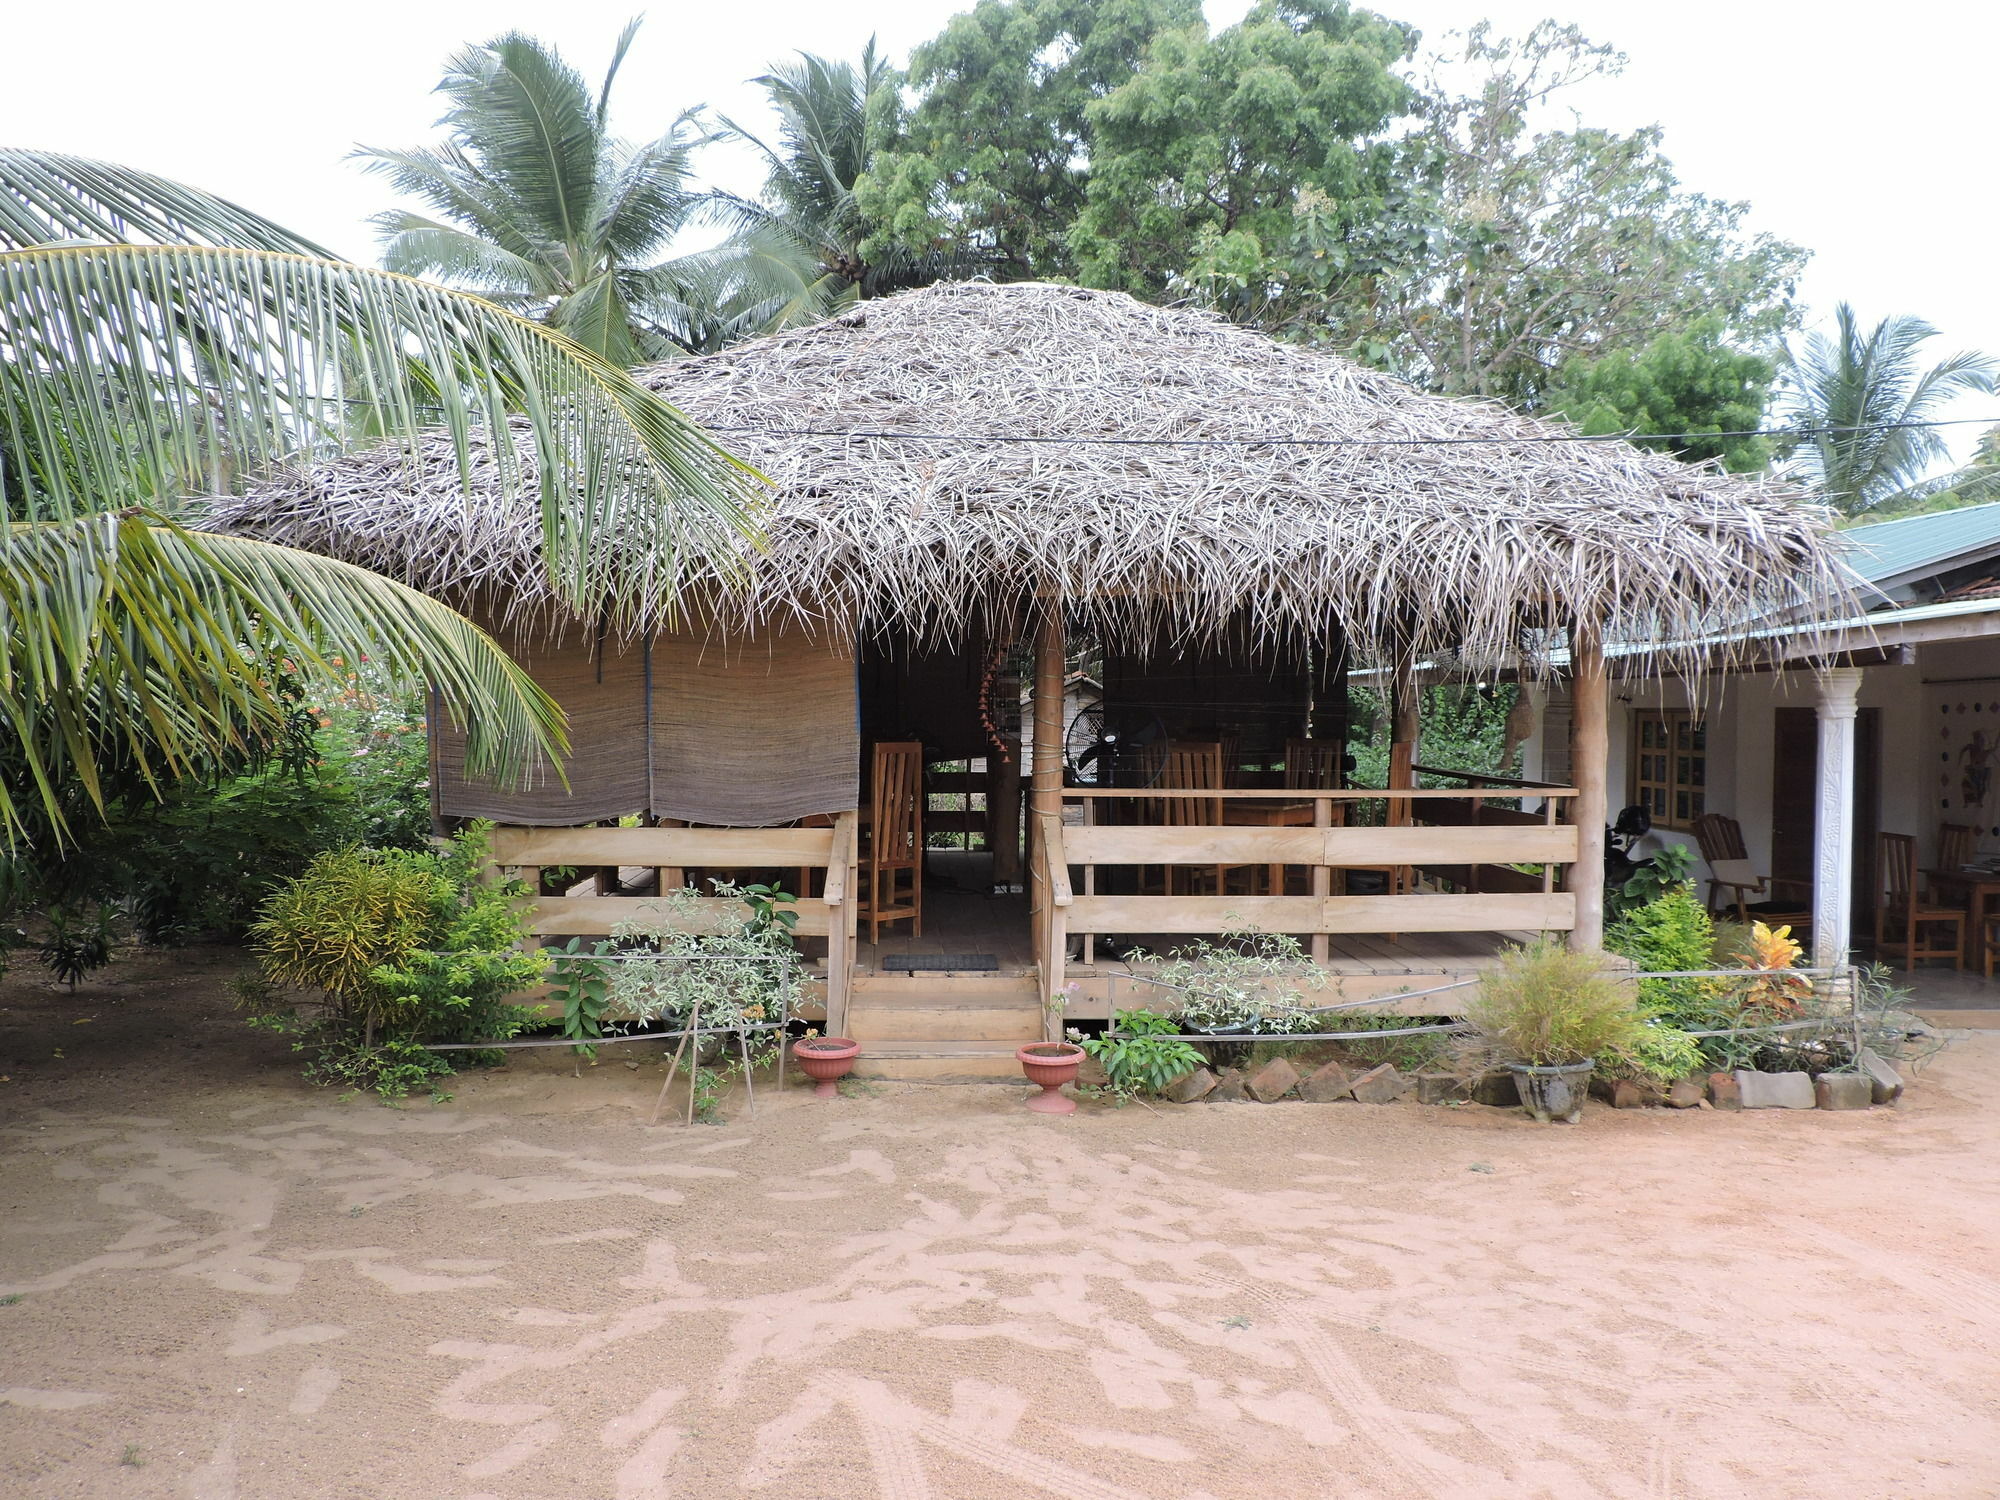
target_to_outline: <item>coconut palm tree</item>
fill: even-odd
[[[1814,333],[1783,350],[1780,360],[1781,384],[1777,409],[1781,420],[1805,433],[1791,455],[1802,473],[1836,509],[1851,515],[1900,502],[1918,488],[1924,472],[1947,452],[1938,429],[1915,425],[1933,419],[1951,399],[1966,392],[1991,391],[2000,365],[1984,354],[1963,352],[1925,366],[1921,349],[1938,331],[1922,319],[1908,315],[1885,318],[1864,334],[1849,303],[1840,303],[1832,334]]]
[[[433,215],[396,210],[376,216],[385,268],[471,290],[524,315],[544,320],[604,359],[625,367],[706,349],[721,329],[761,328],[796,317],[792,303],[810,277],[803,263],[723,250],[688,256],[667,256],[669,245],[713,207],[712,196],[694,185],[692,153],[715,138],[694,110],[683,111],[656,139],[634,145],[609,131],[610,94],[639,24],[635,19],[619,36],[609,67],[596,90],[549,45],[515,31],[451,57],[439,89],[449,100],[443,145],[402,150],[364,149],[357,154],[400,193],[425,203]]]
[[[760,199],[717,194],[742,233],[754,241],[786,245],[815,268],[814,289],[827,305],[852,297],[871,297],[935,281],[974,268],[966,254],[941,251],[921,256],[898,250],[870,259],[860,249],[873,228],[857,204],[854,187],[882,152],[893,148],[901,136],[900,72],[878,53],[872,36],[855,65],[804,53],[754,80],[764,88],[780,119],[775,145],[730,120],[724,126],[763,155],[769,173]]]
[[[428,684],[477,742],[480,764],[502,773],[564,746],[561,712],[487,636],[435,600],[360,567],[202,528],[200,498],[276,464],[428,432],[495,466],[507,491],[540,509],[551,580],[567,600],[594,613],[630,601],[621,557],[633,534],[700,556],[747,530],[747,473],[671,407],[559,333],[461,293],[335,260],[311,243],[237,206],[140,171],[46,153],[0,150],[0,627],[0,844],[19,840],[33,817],[59,837],[77,788],[101,809],[103,768],[117,763],[156,787],[280,729],[295,685],[340,680],[331,658],[371,654],[403,685]]]

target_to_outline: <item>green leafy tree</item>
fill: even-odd
[[[1085,205],[1069,238],[1083,281],[1153,296],[1186,285],[1190,241],[1206,243],[1210,255],[1258,255],[1289,240],[1302,194],[1310,190],[1349,221],[1374,215],[1375,165],[1362,139],[1382,130],[1409,103],[1406,85],[1389,70],[1412,49],[1415,32],[1338,0],[1262,0],[1242,22],[1211,36],[1200,23],[1156,35],[1134,76],[1086,110],[1093,142]]]
[[[636,20],[622,31],[604,77],[595,89],[549,45],[516,31],[450,58],[439,90],[450,102],[443,145],[402,150],[367,149],[357,154],[400,193],[427,204],[432,215],[400,210],[377,215],[384,265],[392,271],[440,279],[547,322],[607,361],[626,367],[711,347],[715,341],[767,328],[812,312],[809,269],[774,243],[674,257],[665,254],[670,242],[713,205],[691,176],[691,155],[715,139],[694,110],[682,111],[663,134],[640,144],[619,139],[608,129],[611,91],[638,28]]]
[[[1566,89],[1622,67],[1622,56],[1568,28],[1545,22],[1519,41],[1496,39],[1484,25],[1472,28],[1455,58],[1437,59],[1416,92],[1417,130],[1390,144],[1372,214],[1354,214],[1324,192],[1302,192],[1293,203],[1290,233],[1275,229],[1256,247],[1226,238],[1198,248],[1193,279],[1219,307],[1278,333],[1349,350],[1433,390],[1490,396],[1537,408],[1571,361],[1641,351],[1661,334],[1713,315],[1721,319],[1731,345],[1754,350],[1793,322],[1790,296],[1805,254],[1793,245],[1743,229],[1748,205],[1718,201],[1682,188],[1654,128],[1625,134],[1584,127],[1540,131],[1530,122]],[[1485,78],[1469,93],[1448,84],[1441,69],[1482,69]]]
[[[1993,391],[2000,365],[1984,354],[1963,352],[1926,365],[1924,348],[1938,331],[1922,319],[1906,315],[1885,318],[1864,332],[1849,304],[1836,307],[1833,332],[1809,334],[1784,349],[1777,412],[1782,421],[1806,432],[1791,452],[1799,473],[1833,506],[1851,516],[1926,498],[1938,488],[1922,486],[1921,476],[1947,452],[1939,429],[1914,425],[1936,417],[1947,402],[1966,392]],[[1983,490],[1994,482],[1982,474],[1974,476]]]
[[[929,283],[977,264],[944,248],[913,253],[891,240],[871,254],[865,249],[875,225],[857,198],[857,186],[882,156],[896,148],[902,136],[901,74],[878,54],[872,37],[855,64],[804,54],[755,80],[764,88],[780,120],[775,142],[768,142],[732,121],[725,124],[764,157],[768,171],[763,193],[755,201],[721,193],[718,197],[751,242],[775,241],[816,271],[810,293],[828,305],[853,297],[870,297]]]
[[[1148,44],[1162,32],[1201,25],[1200,0],[981,0],[912,55],[909,82],[919,95],[898,150],[883,153],[856,186],[856,202],[873,227],[861,248],[872,259],[896,247],[918,257],[945,251],[978,258],[999,275],[1060,277],[1074,274],[1069,234],[1082,210],[1094,151],[1089,107],[1130,81]]]
[[[561,712],[484,633],[436,600],[368,571],[313,554],[202,529],[199,499],[279,463],[422,433],[448,438],[468,469],[475,446],[522,418],[534,464],[516,463],[512,441],[491,447],[502,492],[540,505],[550,578],[563,597],[592,613],[633,597],[624,560],[635,534],[702,552],[748,529],[746,474],[678,413],[616,369],[541,326],[459,293],[329,259],[308,242],[234,205],[132,169],[44,153],[0,150],[0,484],[9,512],[0,539],[0,841],[66,837],[78,807],[101,812],[113,774],[154,791],[282,738],[297,705],[288,683],[336,693],[346,678],[335,660],[371,656],[393,688],[433,687],[447,715],[468,724],[478,763],[501,773],[564,747]]]
[[[1759,430],[1776,366],[1771,358],[1730,347],[1720,317],[1710,317],[1659,335],[1638,351],[1618,350],[1594,359],[1579,356],[1566,363],[1545,405],[1551,414],[1565,416],[1587,434],[1703,434],[1651,443],[1642,436],[1635,439],[1643,446],[1659,447],[1690,461],[1716,460],[1733,472],[1753,472],[1766,467],[1772,452],[1765,438],[1739,435]]]

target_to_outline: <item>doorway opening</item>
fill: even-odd
[[[884,912],[915,909],[876,927],[870,917],[869,827],[864,827],[858,897],[862,901],[856,961],[863,970],[1017,973],[1034,967],[1023,869],[1022,698],[1027,666],[1021,649],[980,629],[947,644],[919,638],[906,630],[886,629],[861,642],[857,668],[864,799],[871,797],[878,747],[917,746],[917,852],[914,900],[883,901]]]

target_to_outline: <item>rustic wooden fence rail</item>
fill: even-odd
[[[491,860],[496,867],[520,873],[535,885],[541,869],[647,867],[659,870],[661,890],[679,887],[685,870],[821,869],[825,872],[823,894],[798,902],[797,935],[827,938],[827,1024],[830,1035],[844,1027],[856,920],[848,882],[855,856],[856,816],[851,812],[838,815],[831,827],[768,829],[625,827],[541,828],[499,825],[490,834]],[[532,900],[526,919],[531,936],[608,935],[614,926],[644,914],[645,901],[627,896],[538,896]],[[742,901],[702,896],[687,902],[682,928],[721,936],[739,930],[746,914]]]
[[[1098,933],[1184,935],[1247,931],[1310,935],[1313,958],[1326,962],[1333,934],[1568,931],[1576,922],[1575,897],[1560,888],[1559,869],[1578,859],[1579,830],[1558,820],[1575,788],[1463,776],[1479,784],[1458,788],[1252,789],[1064,788],[1063,797],[1080,825],[1048,812],[1038,814],[1038,860],[1057,896],[1037,916],[1037,961],[1051,994],[1062,986],[1069,938],[1082,934],[1089,962]],[[1116,866],[1169,869],[1262,866],[1268,894],[1174,895],[1172,879],[1162,880],[1163,894],[1099,893],[1098,870]],[[1216,820],[1171,825],[1150,821],[1169,798],[1178,803],[1216,801],[1250,809],[1311,806],[1312,826],[1236,826]],[[1439,871],[1460,890],[1400,891],[1378,895],[1346,894],[1345,871]],[[1345,827],[1345,807],[1356,802],[1386,802],[1409,810],[1381,827]],[[1107,803],[1120,804],[1140,821],[1104,822],[1098,815]],[[1525,797],[1541,800],[1535,813],[1484,804]],[[1288,870],[1306,871],[1306,894],[1285,894]],[[1481,889],[1481,871],[1501,876],[1508,889]],[[1081,868],[1081,890],[1072,894],[1070,871]],[[1416,821],[1435,809],[1438,821]]]

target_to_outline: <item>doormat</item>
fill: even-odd
[[[992,971],[998,968],[997,956],[990,953],[892,955],[880,959],[878,967],[883,970],[898,970],[910,972],[971,971]]]

